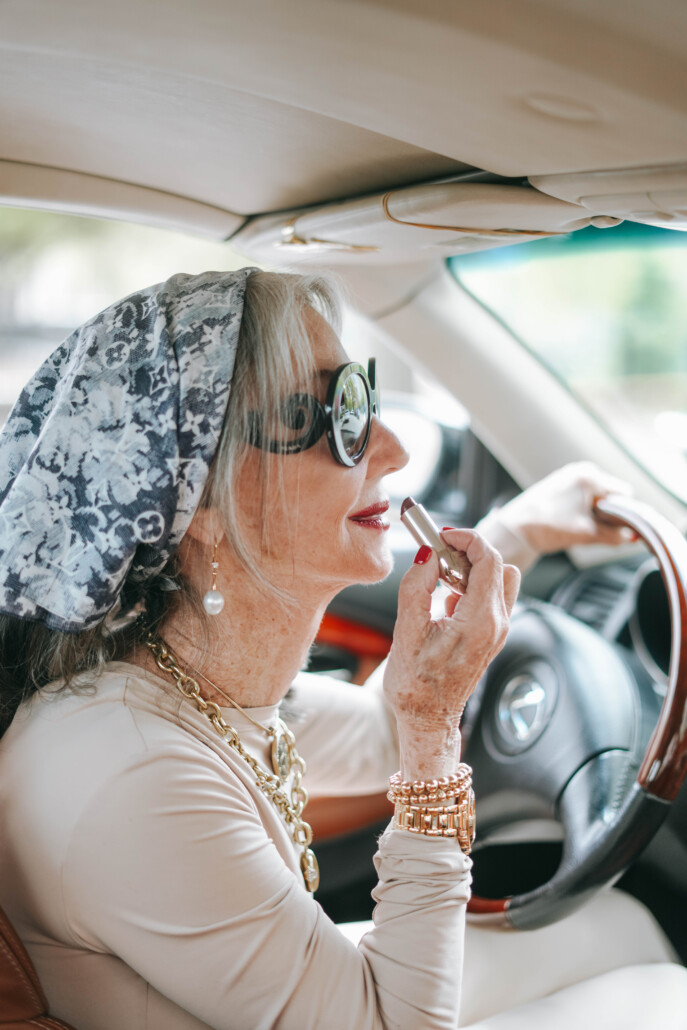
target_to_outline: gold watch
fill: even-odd
[[[467,786],[456,799],[454,803],[435,807],[424,804],[416,804],[394,799],[394,827],[413,833],[433,837],[456,837],[462,851],[466,854],[470,853],[476,832],[475,796],[471,786]]]

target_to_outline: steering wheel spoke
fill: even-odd
[[[565,788],[559,800],[558,811],[564,833],[564,843],[562,867],[579,864],[581,859],[592,853],[607,830],[618,818],[619,813],[636,776],[637,764],[629,751],[613,750],[596,756],[577,771]]]

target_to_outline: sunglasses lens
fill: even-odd
[[[364,449],[367,439],[370,420],[370,406],[368,390],[364,379],[358,372],[352,372],[344,381],[334,403],[333,418],[334,433],[338,446],[349,459],[355,460]]]

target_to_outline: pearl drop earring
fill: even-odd
[[[218,543],[214,543],[213,559],[211,563],[212,571],[212,582],[211,587],[206,593],[203,598],[203,605],[206,612],[210,615],[218,615],[222,610],[225,604],[225,598],[219,590],[217,586],[217,578],[219,565],[217,558]]]

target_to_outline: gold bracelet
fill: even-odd
[[[394,828],[405,830],[412,833],[433,837],[456,837],[462,852],[470,854],[475,837],[476,824],[474,792],[471,781],[471,769],[465,765],[461,765],[457,774],[434,781],[402,781],[399,773],[391,777],[388,798],[394,802]],[[437,801],[442,800],[440,794],[456,799],[452,804],[436,805]]]
[[[390,777],[389,781],[391,789],[396,789],[408,794],[414,792],[418,794],[428,791],[434,791],[442,788],[458,786],[467,779],[471,778],[473,769],[465,763],[461,763],[455,773],[432,780],[424,780],[406,781],[402,780],[400,771]]]
[[[472,784],[472,769],[463,762],[456,773],[435,780],[403,781],[399,772],[390,777],[389,784],[388,799],[393,802],[399,801],[408,804],[424,804],[443,801],[450,801]]]
[[[462,851],[466,854],[470,854],[475,837],[475,799],[473,789],[469,788],[465,795],[454,805],[438,807],[430,807],[419,805],[409,805],[397,802],[394,808],[394,828],[405,830],[412,833],[433,837],[456,837]]]
[[[452,803],[457,796],[469,788],[472,784],[471,779],[466,779],[460,785],[445,789],[441,789],[426,793],[415,793],[409,795],[390,788],[387,794],[387,798],[393,803],[399,802],[404,804],[423,805],[441,803],[448,804]]]

